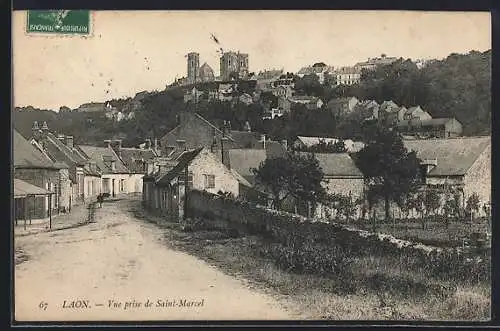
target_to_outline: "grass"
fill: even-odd
[[[353,260],[346,275],[322,275],[292,272],[279,268],[270,257],[262,253],[262,248],[270,243],[266,240],[258,237],[226,230],[219,230],[205,223],[199,223],[191,228],[174,220],[144,214],[140,209],[135,209],[136,216],[157,224],[164,229],[166,242],[175,248],[192,254],[221,269],[226,273],[247,281],[249,285],[274,296],[290,311],[295,313],[302,319],[355,320],[488,320],[490,315],[490,287],[486,282],[473,285],[465,284],[459,285],[453,280],[436,280],[424,274],[402,268],[400,263],[389,258],[370,256]]]

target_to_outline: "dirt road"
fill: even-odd
[[[137,220],[128,210],[128,201],[124,200],[104,204],[102,209],[98,209],[95,223],[77,228],[16,238],[15,246],[22,249],[29,259],[15,267],[15,316],[17,321],[72,321],[95,320],[109,321],[132,320],[226,320],[230,319],[245,320],[280,320],[293,318],[273,298],[250,289],[242,282],[221,272],[196,258],[169,248],[162,241],[161,231],[154,225]]]

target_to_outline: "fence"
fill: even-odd
[[[328,223],[285,212],[272,210],[243,201],[239,201],[201,191],[192,191],[188,200],[189,217],[200,218],[207,222],[213,222],[219,226],[232,227],[269,238],[286,247],[301,250],[314,251],[319,260],[328,262],[332,247],[340,247],[347,255],[359,257],[370,255],[389,257],[399,260],[403,259],[405,265],[410,265],[431,274],[447,274],[451,272],[468,277],[472,272],[479,273],[486,278],[489,273],[489,254],[466,251],[462,248],[442,248],[429,246],[398,239],[389,235],[373,233],[334,223]],[[225,225],[220,224],[225,220]]]

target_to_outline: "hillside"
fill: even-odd
[[[359,135],[359,119],[344,120],[331,115],[327,108],[313,112],[298,107],[295,112],[274,120],[262,120],[263,106],[259,102],[248,106],[240,104],[235,105],[228,102],[209,102],[204,100],[196,106],[184,103],[184,92],[193,86],[175,86],[159,92],[139,92],[133,97],[112,100],[102,103],[87,103],[74,110],[62,107],[59,113],[48,110],[36,110],[31,106],[14,111],[14,125],[24,136],[30,135],[33,121],[47,121],[49,127],[61,133],[75,135],[75,142],[101,144],[104,139],[115,138],[122,138],[125,146],[135,146],[147,138],[161,137],[176,125],[176,117],[179,112],[186,109],[198,112],[211,121],[229,120],[235,129],[242,129],[245,122],[249,121],[253,130],[268,134],[275,139],[292,138],[298,134],[316,136],[320,135],[349,137]],[[491,50],[484,53],[473,51],[466,54],[451,54],[445,60],[431,62],[420,70],[413,61],[401,59],[390,65],[379,68],[372,72],[363,72],[362,79],[358,86],[344,87],[324,86],[307,76],[295,82],[298,93],[309,93],[320,97],[326,104],[330,99],[342,96],[355,96],[361,99],[372,99],[380,103],[386,100],[392,100],[400,105],[408,107],[419,105],[434,117],[455,116],[464,126],[464,135],[490,134],[491,130]],[[118,121],[105,117],[110,110],[103,107],[108,102],[114,111],[126,114],[134,111],[135,118]],[[213,89],[216,83],[207,83],[196,86],[201,90]],[[241,88],[250,94],[255,89],[255,85],[247,84]],[[260,99],[265,103],[265,92]]]

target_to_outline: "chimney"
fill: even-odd
[[[179,139],[175,142],[177,142],[177,147],[181,150],[185,151],[186,149],[186,141],[182,139]]]
[[[262,134],[261,137],[261,142],[263,142],[263,147],[265,150],[266,146],[266,138],[265,134]]]
[[[72,148],[73,148],[73,136],[66,136],[65,139],[65,143],[67,147]]]
[[[43,125],[42,125],[41,129],[45,131],[49,131],[47,130],[49,129],[46,121],[43,121]]]
[[[228,153],[227,151],[228,147],[227,142],[230,140],[226,137],[222,137],[221,140],[221,161],[224,165],[228,166],[228,163],[226,159],[228,159]]]
[[[57,139],[61,141],[61,142],[65,144],[65,135],[63,134],[58,134],[57,137]]]
[[[108,148],[111,147],[111,140],[104,140],[104,142],[107,148],[108,146]]]
[[[286,139],[282,140],[282,146],[286,149],[284,150],[288,150],[288,143]]]

